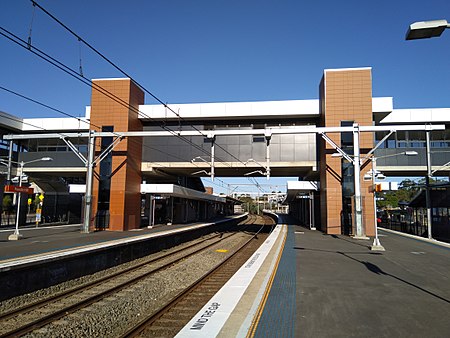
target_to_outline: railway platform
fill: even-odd
[[[355,240],[347,236],[327,235],[298,226],[289,218],[281,217],[278,224],[286,224],[285,238],[280,235],[267,259],[230,312],[219,310],[239,291],[236,285],[227,283],[186,326],[177,337],[379,337],[447,337],[450,333],[450,283],[450,247],[445,243],[415,239],[395,232],[380,231],[380,239],[386,252],[370,251],[372,242],[368,240]],[[206,322],[199,331],[198,319],[207,313]],[[219,328],[213,328],[220,321]]]
[[[3,266],[10,266],[16,263],[20,264],[27,260],[36,260],[43,259],[50,254],[69,254],[75,250],[90,250],[107,246],[112,246],[137,240],[160,236],[175,232],[181,232],[186,230],[204,227],[219,222],[228,220],[234,217],[230,217],[214,222],[204,222],[185,224],[160,225],[150,228],[145,227],[139,229],[127,231],[98,231],[87,234],[81,232],[81,224],[62,225],[35,227],[33,226],[23,227],[19,229],[23,239],[16,241],[9,241],[8,237],[15,229],[0,229],[0,272]],[[236,219],[241,215],[235,215]]]
[[[295,337],[444,337],[450,335],[450,323],[447,319],[450,314],[450,248],[447,243],[415,239],[396,232],[380,231],[380,241],[387,251],[381,252],[368,250],[373,241],[355,240],[345,236],[326,235],[308,230],[300,230],[295,235],[295,245],[286,249],[296,252],[296,310]]]

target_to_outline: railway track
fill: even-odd
[[[33,303],[25,305],[5,313],[0,314],[0,337],[18,337],[34,331],[71,314],[81,309],[85,309],[102,300],[134,285],[138,282],[146,279],[160,271],[171,267],[194,255],[199,255],[222,242],[229,241],[238,233],[227,233],[211,236],[195,243],[144,261],[140,263],[109,275]],[[258,221],[265,225],[265,221],[253,215],[240,224],[244,230],[246,225],[252,225]]]
[[[155,313],[149,316],[123,334],[120,338],[143,337],[174,337],[184,326],[202,307],[236,272],[251,256],[264,241],[266,237],[264,236],[258,237],[259,231],[258,231],[226,260],[203,276],[196,282],[187,288],[162,307]],[[265,225],[270,225],[274,223],[270,217],[251,215],[249,216],[251,223],[244,224],[254,224],[259,221],[261,231]]]
[[[240,222],[240,225],[247,225],[254,224],[257,220],[257,215],[252,214],[248,214],[247,218],[244,221]]]
[[[155,258],[150,259],[132,267],[127,268],[89,283],[84,284],[61,293],[21,307],[0,315],[0,337],[10,337],[23,335],[102,299],[152,274],[170,266],[190,256],[205,250],[214,245],[236,234],[232,233],[227,235],[219,234],[205,239],[201,241]]]

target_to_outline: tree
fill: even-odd
[[[11,212],[13,208],[13,204],[12,199],[10,194],[5,194],[7,195],[4,195],[2,203],[2,209],[5,214],[6,212],[7,217],[6,218],[8,226],[9,224],[9,220]]]
[[[379,193],[378,197],[383,197],[383,199],[377,202],[377,207],[384,208],[395,208],[399,206],[399,202],[403,201],[406,202],[410,202],[416,195],[419,192],[420,188],[419,184],[414,181],[410,179],[406,179],[399,183],[399,189],[396,191],[388,191]]]
[[[399,189],[406,190],[412,190],[416,191],[418,190],[417,183],[413,180],[409,179],[405,179],[399,183]]]
[[[8,213],[8,214],[12,211],[13,205],[11,195],[7,194],[3,197],[2,205],[3,211]]]
[[[256,214],[257,212],[257,207],[255,202],[254,199],[248,196],[241,196],[240,195],[239,200],[243,202],[243,209],[248,212],[252,214]]]

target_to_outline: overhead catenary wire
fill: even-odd
[[[131,76],[120,67],[113,62],[102,53],[94,47],[74,31],[57,18],[38,3],[34,0],[30,0],[34,7],[36,6],[76,38],[104,60],[122,74],[128,78],[137,86],[163,106],[177,116],[181,121],[186,121],[181,116],[181,115],[171,108],[168,104],[164,102],[153,93],[139,83]],[[220,145],[216,146],[221,149],[233,158],[245,165],[245,163],[238,158]],[[201,130],[194,126],[195,125],[190,124],[194,130],[198,131],[201,134],[203,134]]]
[[[94,89],[123,106],[124,106],[137,114],[145,117],[151,120],[155,120],[138,109],[128,104],[128,103],[112,93],[93,82],[79,75],[75,70],[60,62],[33,45],[33,50],[29,50],[34,54],[39,57],[78,80]],[[211,155],[208,151],[184,137],[180,135],[175,131],[166,126],[164,120],[160,127],[169,132],[176,137],[188,143],[195,148],[208,155]],[[25,41],[11,32],[0,26],[0,35],[4,36],[18,45],[25,48]],[[231,167],[228,163],[221,159],[216,157],[218,161],[222,162],[229,167]],[[207,135],[201,134],[204,138]],[[100,128],[97,125],[96,128]]]
[[[89,125],[92,125],[98,128],[102,127],[97,126],[89,121],[83,119],[72,115],[61,110],[50,106],[39,101],[19,93],[7,88],[0,86],[0,89],[29,101],[46,108],[67,116],[73,118],[77,119],[81,123],[85,123]],[[50,131],[43,127],[32,124],[19,119],[17,119],[11,116],[4,116],[4,118],[12,120],[16,122],[22,123],[41,130],[44,131]],[[187,160],[178,156],[168,153],[156,148],[143,144],[144,147],[148,148],[169,156],[173,158],[185,161]],[[163,168],[170,168],[158,162],[153,162]],[[63,137],[68,137],[64,133],[55,132]],[[200,167],[196,164],[192,163],[198,168]],[[115,135],[120,136],[120,133]],[[132,138],[129,140],[133,142]]]
[[[93,82],[79,75],[75,70],[60,62],[38,48],[34,46],[30,51],[37,56],[78,80],[101,93],[119,104],[129,109],[139,115],[139,114],[151,120],[155,120],[143,112],[136,108],[128,104],[128,103],[112,93]],[[11,32],[0,26],[0,35],[2,35],[11,41],[22,47],[27,49],[25,41]],[[161,128],[169,132],[176,137],[188,143],[205,154],[210,155],[208,151],[177,133],[177,132],[171,129],[162,123]],[[219,158],[215,158],[218,160],[229,166],[227,163]],[[201,134],[204,138],[207,135]],[[97,129],[101,128],[94,125]]]

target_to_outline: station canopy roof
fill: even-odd
[[[173,184],[141,184],[141,193],[145,193],[163,196],[170,197],[178,197],[187,199],[200,200],[204,200],[225,203],[227,198],[218,196],[187,188]]]
[[[287,184],[287,194],[285,199],[283,203],[285,204],[295,200],[298,196],[303,195],[311,191],[315,191],[319,190],[319,182],[313,181],[288,181]]]

